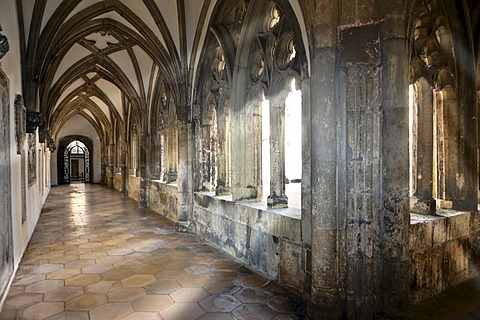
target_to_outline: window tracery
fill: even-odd
[[[288,180],[285,174],[286,141],[285,136],[285,104],[290,92],[290,84],[292,78],[300,79],[300,73],[295,42],[292,29],[278,5],[273,1],[268,4],[263,20],[264,24],[262,32],[257,32],[250,55],[250,79],[251,83],[247,87],[248,92],[262,90],[268,102],[268,109],[264,107],[260,108],[262,117],[267,117],[266,111],[270,120],[270,130],[262,129],[263,135],[262,139],[255,143],[261,146],[263,141],[270,141],[270,147],[265,149],[265,143],[260,155],[263,168],[257,173],[264,181],[268,175],[270,180],[269,194],[267,200],[268,207],[279,208],[288,207],[288,199],[285,192],[285,184]],[[260,173],[260,171],[269,171],[270,175]],[[301,101],[298,113],[301,115]],[[261,104],[265,106],[265,102],[257,100]],[[261,194],[269,190],[265,187]],[[264,160],[269,158],[269,164]],[[269,133],[269,137],[264,136]],[[297,141],[300,146],[301,141]]]
[[[294,93],[301,95],[297,90],[306,73],[306,60],[302,47],[298,45],[298,27],[292,19],[293,15],[287,16],[277,1],[269,1],[263,4],[261,13],[248,10],[249,2],[241,1],[236,5],[225,1],[217,8],[218,12],[231,12],[213,20],[210,33],[206,40],[198,76],[201,80],[196,95],[197,104],[193,108],[193,114],[196,142],[196,154],[198,173],[194,178],[197,190],[216,191],[217,195],[232,194],[232,200],[262,200],[263,195],[271,197],[270,207],[279,208],[288,206],[285,188],[285,146],[293,144],[300,146],[300,159],[303,152],[301,137],[301,124],[296,129],[300,140],[293,142],[285,138],[285,126],[290,124],[285,122],[285,104],[290,103],[293,111],[301,122],[302,112],[301,98],[292,103],[290,96]],[[297,182],[301,181],[301,174],[291,178]],[[294,91],[291,87],[292,79],[297,83]],[[267,172],[271,172],[276,176],[271,180]],[[234,91],[236,96],[229,97]],[[301,172],[301,159],[299,166]]]
[[[457,138],[453,136],[458,129],[451,126],[458,124],[458,111],[458,102],[456,96],[456,89],[455,60],[452,40],[450,31],[442,9],[437,0],[430,0],[418,8],[418,17],[414,24],[414,28],[412,36],[412,52],[410,62],[410,180],[411,210],[418,213],[434,212],[436,207],[442,207],[448,199],[454,199],[454,192],[448,192],[449,185],[455,184],[456,178],[453,173],[452,165],[458,151]]]

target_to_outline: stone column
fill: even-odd
[[[167,169],[166,176],[166,182],[168,183],[177,181],[178,170],[177,166],[178,148],[178,132],[176,131],[180,127],[177,120],[176,123],[171,126],[167,131],[167,133],[165,137],[166,141],[166,149],[164,153],[167,162],[166,171]],[[176,130],[174,126],[176,126]]]
[[[116,160],[115,151],[116,149],[114,144],[110,142],[109,147],[109,151],[108,168],[109,172],[108,173],[107,182],[107,186],[110,188],[114,188],[115,174],[115,158]]]
[[[142,131],[140,139],[140,145],[139,147],[140,151],[139,158],[140,164],[139,162],[140,178],[140,194],[138,204],[140,208],[148,208],[148,181],[147,162],[148,138],[148,134],[146,131]]]
[[[406,44],[404,5],[403,1],[384,1],[378,4],[381,19],[380,28],[381,45],[383,125],[380,152],[382,167],[382,196],[379,210],[380,222],[379,228],[380,236],[380,254],[377,258],[382,266],[381,273],[376,276],[377,281],[381,283],[381,294],[384,300],[377,306],[387,314],[394,313],[406,307],[409,301],[410,269],[411,262],[408,251],[410,219],[408,198],[409,180],[409,118],[408,97],[409,53]]]
[[[192,149],[191,145],[192,135],[192,131],[191,124],[188,120],[189,110],[189,106],[178,107],[179,112],[178,129],[178,175],[177,179],[178,185],[178,202],[177,221],[188,221],[191,215],[192,207],[193,174],[191,173],[192,169]]]
[[[416,179],[416,190],[410,204],[410,211],[420,213],[430,213],[435,211],[435,201],[433,198],[433,148],[433,127],[434,123],[433,104],[433,94],[431,85],[425,79],[417,80],[417,100],[418,110],[417,121],[418,127],[416,147],[417,145],[417,156],[416,163],[411,165],[416,165],[416,176],[411,178]]]
[[[107,185],[107,176],[108,160],[109,162],[108,155],[108,146],[103,144],[101,148],[101,182],[99,182],[103,185]],[[91,181],[92,183],[93,181],[93,176],[92,174]]]
[[[267,206],[273,208],[288,208],[288,199],[285,193],[285,110],[284,99],[281,100],[278,93],[272,94],[275,98],[271,100],[270,108],[270,189],[270,194],[267,199]]]
[[[122,189],[121,191],[123,195],[128,195],[127,184],[128,175],[127,166],[127,160],[128,152],[127,141],[123,140],[125,141],[120,142],[122,143],[121,148],[122,152],[121,157],[121,165],[122,185]]]
[[[227,108],[223,108],[223,112],[217,112],[217,139],[218,143],[217,154],[217,176],[216,195],[229,195],[231,191],[230,190],[228,175],[229,173],[228,163],[229,151],[228,130],[230,129],[228,117],[230,117],[224,113]]]
[[[259,103],[255,103],[245,106],[236,106],[232,116],[232,131],[233,135],[232,140],[232,196],[234,201],[249,200],[255,200],[262,196],[260,192],[261,186],[261,120],[259,112]]]
[[[311,244],[311,256],[306,250],[306,266],[307,276],[311,273],[311,299],[313,304],[309,306],[309,314],[313,319],[332,318],[341,318],[343,306],[338,292],[343,291],[344,285],[341,281],[339,259],[339,245],[342,236],[338,229],[336,202],[336,191],[337,141],[335,131],[337,126],[336,81],[337,77],[336,73],[337,33],[339,6],[338,1],[317,0],[312,10],[313,23],[312,56],[311,62],[310,111],[310,161],[309,166],[311,170],[310,192],[311,198],[311,213],[305,217],[311,220],[302,224],[303,228],[302,233],[311,234],[311,239],[307,243]]]

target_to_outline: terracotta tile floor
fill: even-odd
[[[302,300],[278,285],[259,276],[225,254],[205,244],[192,235],[176,232],[171,222],[149,210],[137,208],[136,202],[114,191],[95,185],[74,184],[52,188],[35,231],[21,263],[0,316],[1,320],[18,319],[45,319],[56,320],[97,319],[101,320],[116,319],[140,320],[161,319],[204,319],[209,320],[222,319],[303,319],[305,306]]]

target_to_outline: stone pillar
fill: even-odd
[[[192,161],[193,152],[191,144],[192,136],[192,131],[191,124],[187,119],[189,112],[189,106],[182,107],[179,107],[180,113],[180,119],[178,122],[178,175],[177,179],[178,185],[178,202],[177,221],[187,221],[191,215],[193,196],[192,191],[193,189]]]
[[[337,141],[335,131],[337,126],[336,83],[336,76],[337,31],[339,7],[338,1],[317,0],[312,12],[313,22],[313,40],[311,67],[310,114],[311,130],[309,135],[311,144],[310,149],[309,166],[311,170],[311,213],[305,217],[311,220],[302,224],[305,229],[302,233],[311,234],[311,240],[306,239],[311,245],[311,256],[306,250],[306,264],[307,274],[311,274],[311,300],[313,304],[309,306],[309,314],[313,319],[332,318],[341,318],[343,308],[339,293],[344,290],[344,285],[341,281],[339,258],[340,243],[342,235],[338,229],[336,202],[336,191]]]
[[[235,106],[235,111],[232,115],[232,166],[233,170],[232,175],[232,197],[234,201],[249,200],[255,200],[261,197],[261,121],[259,109],[259,103],[254,102],[249,105]]]
[[[107,186],[110,188],[114,188],[115,170],[115,161],[116,157],[115,152],[116,149],[114,144],[110,142],[109,147],[109,152],[108,167]]]
[[[148,181],[147,162],[148,138],[148,134],[146,131],[142,131],[140,140],[140,144],[139,148],[140,152],[139,156],[140,182],[140,194],[138,204],[140,208],[148,208]]]
[[[128,175],[127,168],[127,160],[128,152],[127,141],[122,141],[121,150],[122,150],[121,159],[121,165],[122,185],[121,189],[122,187],[121,193],[124,195],[128,195],[127,184]]]
[[[273,208],[288,208],[288,199],[285,193],[285,109],[284,100],[280,100],[278,92],[272,95],[276,98],[271,100],[270,108],[270,189],[270,194],[267,199],[267,206]]]
[[[378,303],[378,308],[382,310],[387,314],[397,312],[405,308],[409,302],[410,278],[411,273],[410,268],[411,261],[408,252],[410,219],[408,198],[409,182],[409,119],[408,96],[409,60],[410,54],[406,45],[404,5],[403,1],[384,1],[379,4],[379,12],[382,19],[380,25],[382,80],[382,88],[383,124],[380,152],[382,167],[382,191],[381,202],[378,213],[380,217],[380,255],[376,258],[381,260],[382,269],[376,278],[380,285],[383,301]]]
[[[166,142],[166,146],[164,154],[166,159],[167,164],[166,168],[167,172],[166,173],[166,177],[165,182],[169,183],[177,181],[178,170],[177,166],[178,150],[178,133],[177,131],[179,126],[178,121],[174,124],[170,124],[173,125],[167,131],[165,138]]]
[[[99,182],[103,185],[107,185],[107,176],[108,160],[109,162],[108,155],[108,146],[107,146],[103,144],[101,148],[101,182]],[[92,174],[91,180],[93,183],[93,176]]]
[[[417,80],[417,104],[418,108],[417,121],[418,128],[416,145],[417,149],[417,156],[416,163],[412,164],[416,166],[416,176],[411,178],[416,180],[416,189],[410,204],[410,211],[420,213],[432,213],[435,209],[435,201],[433,198],[433,150],[434,146],[433,139],[434,139],[433,132],[434,119],[433,108],[433,94],[431,85],[425,79]]]
[[[229,124],[229,116],[224,113],[227,108],[223,108],[223,112],[217,112],[217,139],[218,143],[217,154],[217,176],[216,195],[222,196],[223,195],[229,195],[231,191],[230,192],[229,177],[229,158],[230,154],[229,151],[230,149],[228,136],[230,127]]]

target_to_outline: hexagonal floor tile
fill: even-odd
[[[95,264],[96,263],[95,260],[91,259],[81,259],[83,260],[79,260],[75,261],[65,264],[65,268],[72,269],[81,269]]]
[[[198,302],[202,300],[209,295],[207,291],[206,291],[202,288],[182,288],[169,295],[176,303],[179,302]]]
[[[121,319],[126,316],[130,314],[134,311],[130,303],[108,303],[94,309],[89,312],[91,320],[114,320]]]
[[[60,287],[64,285],[64,281],[62,280],[45,280],[26,286],[25,291],[25,292],[40,293],[45,293],[54,289],[58,287]]]
[[[119,269],[114,269],[103,273],[100,275],[103,280],[119,280],[127,278],[133,275],[134,274],[132,270],[124,268],[117,268]]]
[[[46,301],[66,301],[81,295],[84,294],[84,289],[81,287],[69,286],[65,286],[67,287],[61,287],[54,289],[50,291],[45,294],[44,299]]]
[[[113,269],[113,265],[109,263],[101,263],[99,264],[95,264],[82,269],[82,273],[86,273],[84,274],[91,273],[102,273]]]
[[[65,304],[65,310],[83,310],[88,311],[93,309],[103,304],[107,303],[107,299],[106,295],[102,294],[98,294],[88,293],[69,300]]]
[[[178,279],[178,281],[183,287],[202,287],[210,283],[213,280],[207,275],[189,275]]]
[[[18,277],[14,280],[12,284],[15,285],[30,285],[40,281],[45,280],[46,276],[45,274],[31,274],[29,275],[25,275]]]
[[[80,269],[63,269],[61,270],[55,271],[50,273],[47,275],[47,279],[55,279],[62,280],[73,277],[82,273]]]
[[[206,312],[196,303],[175,303],[175,304],[167,308],[161,312],[161,314],[165,320],[192,320],[196,319]]]
[[[65,311],[57,314],[53,316],[48,318],[48,320],[88,320],[90,319],[89,315],[87,311]]]
[[[49,273],[54,272],[60,270],[64,268],[64,265],[62,264],[45,264],[40,266],[39,266],[34,269],[33,272],[34,273],[38,274],[43,273]]]
[[[142,264],[134,267],[132,267],[132,271],[139,274],[151,274],[153,275],[160,272],[164,270],[164,268],[162,265],[158,264]]]
[[[122,288],[111,292],[107,294],[107,297],[109,301],[114,302],[130,302],[138,299],[146,295],[146,294],[143,288],[139,288],[133,287],[131,288]]]
[[[231,312],[236,308],[241,305],[241,302],[232,295],[222,295],[220,296],[212,295],[201,301],[200,304],[207,312]]]
[[[244,287],[250,287],[252,288],[265,286],[265,285],[270,281],[257,275],[247,275],[240,278],[242,279],[237,280],[239,285],[243,286]]]
[[[201,316],[202,317],[197,318],[197,320],[236,320],[231,314],[225,313],[206,313]]]
[[[121,280],[123,286],[128,287],[143,287],[148,285],[156,281],[156,278],[152,275],[143,275],[135,274],[133,275]]]
[[[123,256],[128,254],[133,253],[133,250],[129,248],[119,248],[115,249],[107,251],[107,254],[111,256]]]
[[[65,280],[65,285],[70,286],[85,286],[100,280],[100,276],[96,274],[81,274],[74,277]]]
[[[44,296],[40,293],[23,293],[25,294],[21,294],[14,296],[9,296],[6,300],[4,306],[5,309],[19,309],[27,307],[27,306],[35,304],[42,301],[43,297]]]
[[[258,304],[267,303],[268,301],[272,296],[269,292],[259,288],[243,288],[243,289],[236,293],[235,292],[235,297],[244,303],[256,303]]]
[[[66,263],[78,260],[79,258],[79,256],[75,255],[63,255],[61,256],[49,259],[49,263],[52,264]]]
[[[215,281],[210,283],[203,287],[208,292],[212,294],[218,294],[228,292],[234,285],[232,281],[228,280],[224,280],[220,281]]]
[[[305,308],[304,304],[301,300],[291,296],[277,295],[270,299],[268,306],[274,310],[280,313],[285,313],[302,314]]]
[[[252,304],[245,304],[234,310],[233,315],[240,320],[269,320],[274,318],[278,314],[266,305]]]
[[[64,310],[64,302],[42,302],[31,306],[19,312],[20,319],[44,319],[59,313]]]
[[[105,256],[107,257],[103,257],[96,259],[97,264],[112,264],[112,265],[117,262],[123,261],[126,259],[122,256]]]
[[[148,295],[143,297],[132,302],[132,305],[136,311],[160,311],[174,304],[171,298],[167,295]]]
[[[124,318],[121,319],[124,320],[139,320],[137,319],[146,320],[164,320],[159,313],[155,312],[135,312]]]
[[[172,293],[181,288],[182,288],[180,284],[177,281],[173,280],[158,280],[150,284],[145,287],[145,291],[149,294],[168,294]]]
[[[209,265],[203,264],[195,264],[184,269],[188,274],[199,275],[208,274],[212,272],[212,270]]]
[[[95,282],[85,286],[85,292],[88,293],[108,293],[109,291],[117,289],[121,287],[121,283],[116,281],[113,281],[102,280]],[[116,285],[118,287],[115,287],[115,283]]]

